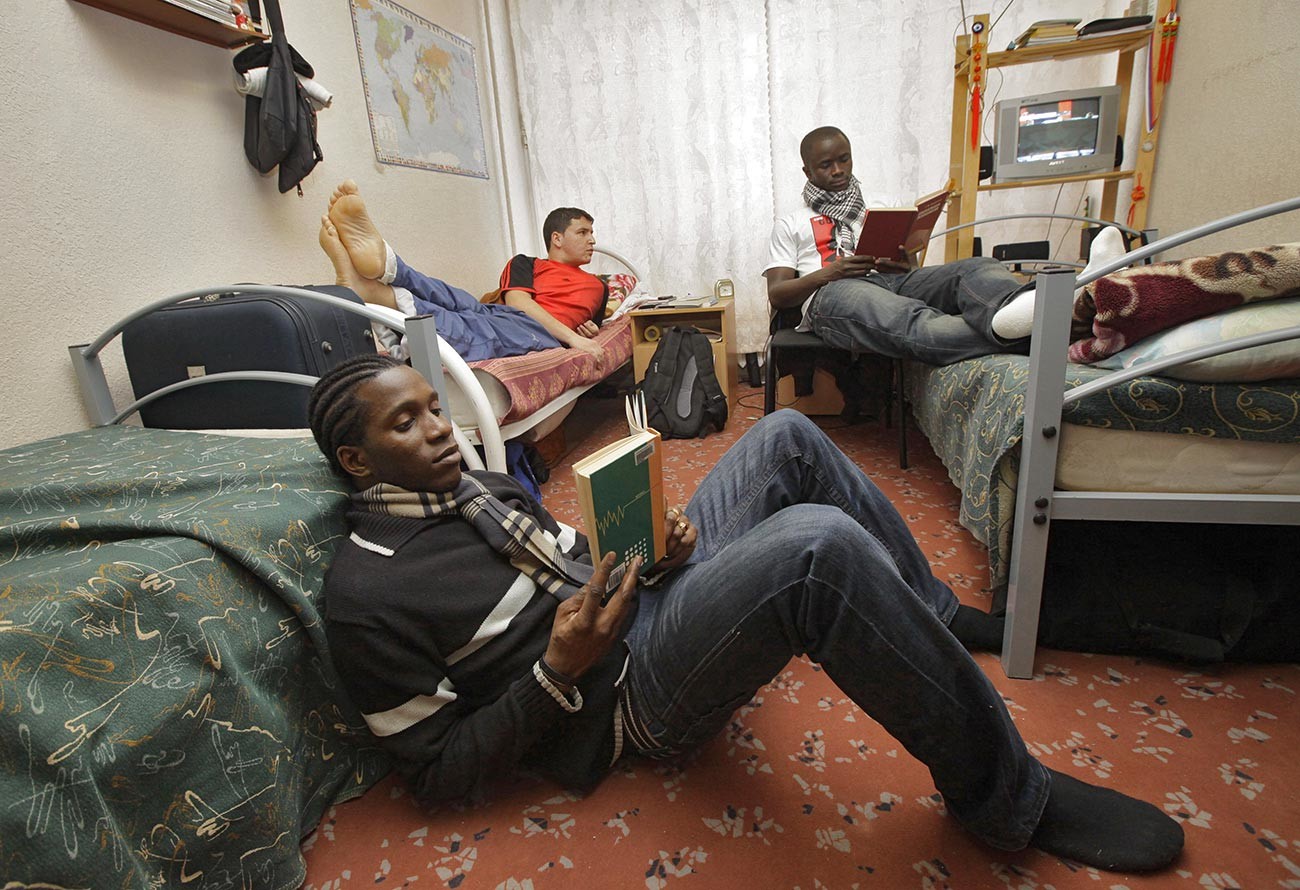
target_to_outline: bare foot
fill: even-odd
[[[348,179],[338,185],[332,192],[329,203],[329,208],[332,209],[334,204],[342,195],[349,194],[355,195],[359,194],[359,189],[354,180]]]
[[[369,279],[377,279],[384,275],[386,263],[386,252],[385,243],[376,226],[368,214],[363,200],[357,193],[343,190],[350,185],[354,190],[356,185],[349,180],[343,183],[336,191],[337,197],[331,199],[328,215],[336,228],[343,244],[346,248],[358,273]]]
[[[331,261],[335,270],[337,284],[351,289],[366,302],[398,309],[396,301],[391,287],[364,277],[358,272],[335,226],[327,215],[322,215],[319,236],[320,245]]]

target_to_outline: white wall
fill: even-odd
[[[517,107],[492,108],[482,6],[451,0],[403,0],[404,7],[475,42],[492,179],[487,181],[376,164],[373,157],[348,5],[344,0],[284,0],[287,33],[337,99],[319,118],[325,161],[305,183],[306,198],[278,194],[273,178],[258,177],[242,155],[243,100],[230,88],[230,53],[170,34],[67,0],[26,4],[22,15],[8,16],[0,40],[0,157],[4,161],[6,200],[0,202],[0,253],[9,277],[1,299],[6,321],[0,328],[0,377],[4,382],[0,447],[83,427],[85,423],[65,347],[89,339],[122,314],[153,298],[200,285],[247,280],[294,283],[327,281],[330,269],[315,244],[318,221],[331,187],[344,176],[358,179],[385,233],[413,262],[474,290],[488,290],[513,247],[504,200],[496,123],[517,121]],[[1300,194],[1300,173],[1293,157],[1300,142],[1300,9],[1294,4],[1184,0],[1174,76],[1162,115],[1160,154],[1148,219],[1167,233],[1261,203]],[[1196,248],[1194,252],[1300,239],[1300,214],[1292,213]],[[525,208],[513,207],[520,233],[536,227]],[[126,376],[109,361],[110,373],[122,393]]]
[[[65,346],[87,341],[125,313],[155,298],[199,286],[240,281],[307,283],[332,282],[331,268],[316,244],[319,221],[332,187],[346,176],[357,179],[385,235],[415,264],[476,292],[491,289],[509,254],[481,5],[445,0],[402,0],[403,7],[475,43],[490,180],[378,164],[374,158],[347,0],[282,0],[286,34],[336,97],[333,106],[318,115],[324,160],[304,183],[305,197],[277,192],[274,175],[261,178],[242,156],[243,100],[232,88],[231,53],[68,0],[25,4],[22,15],[7,15],[0,43],[0,155],[3,159],[5,200],[0,201],[0,246],[8,276],[3,297],[5,323],[0,329],[0,378],[5,382],[0,447],[86,426]],[[120,401],[126,393],[124,373],[115,354],[106,361]]]
[[[1182,0],[1178,6],[1185,20],[1177,39],[1173,77],[1163,110],[1158,160],[1149,222],[1166,235],[1243,210],[1300,195],[1300,37],[1300,4],[1247,0],[1227,4],[1216,0]],[[1290,212],[1169,252],[1171,258],[1300,240],[1300,212]]]

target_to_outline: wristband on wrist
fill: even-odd
[[[583,701],[580,691],[571,687],[566,691],[555,684],[545,671],[543,667],[544,662],[540,657],[533,667],[533,675],[541,687],[568,713],[575,713],[582,708]]]
[[[542,671],[555,685],[567,688],[572,688],[576,686],[576,679],[569,676],[555,669],[546,662],[544,656],[538,658],[538,665]]]

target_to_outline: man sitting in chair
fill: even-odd
[[[667,544],[656,586],[638,585],[639,557],[616,569],[613,554],[591,554],[584,535],[559,523],[508,475],[461,471],[458,448],[436,392],[420,374],[384,355],[351,358],[320,378],[307,403],[313,436],[334,469],[353,483],[348,526],[323,584],[328,641],[346,689],[419,801],[477,799],[521,769],[534,769],[578,790],[593,788],[624,753],[671,759],[721,734],[737,709],[799,654],[807,653],[852,700],[928,767],[951,815],[983,841],[1003,851],[1032,847],[1103,869],[1160,869],[1176,859],[1184,842],[1181,826],[1154,806],[1046,768],[1030,754],[996,689],[962,646],[985,642],[985,615],[965,605],[938,579],[891,501],[809,420],[788,409],[764,417],[721,457],[686,506],[669,508],[664,519]]]
[[[589,213],[564,207],[548,215],[544,235],[554,245],[545,263],[563,266],[585,279],[557,274],[549,268],[537,271],[536,280],[523,281],[521,256],[513,259],[502,276],[503,288],[512,272],[513,289],[506,292],[506,303],[482,302],[467,292],[409,267],[389,246],[370,217],[355,182],[347,179],[333,191],[327,214],[322,217],[319,242],[335,267],[336,283],[354,290],[364,301],[394,309],[408,316],[432,314],[439,334],[467,361],[510,356],[561,346],[580,349],[600,359],[604,350],[593,340],[604,312],[606,289],[604,281],[575,267],[590,261],[594,240]],[[552,235],[553,219],[564,217],[559,235]]]
[[[1032,328],[1034,291],[991,258],[977,257],[919,269],[910,262],[854,254],[866,211],[858,180],[853,176],[850,141],[838,128],[826,126],[810,131],[801,141],[800,151],[807,182],[802,194],[807,206],[778,218],[773,225],[769,262],[764,271],[770,305],[776,310],[801,306],[803,316],[796,330],[812,331],[834,348],[895,358],[913,358],[936,366],[998,352],[1027,352],[1027,340]],[[1118,230],[1108,226],[1094,240],[1088,268],[1095,268],[1126,252]]]

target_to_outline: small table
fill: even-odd
[[[713,305],[703,307],[634,309],[628,312],[632,326],[633,362],[634,378],[637,383],[641,382],[658,344],[657,332],[661,332],[674,325],[695,327],[711,336],[715,371],[724,394],[729,398],[733,388],[736,363],[727,357],[735,348],[733,299],[723,298]]]

